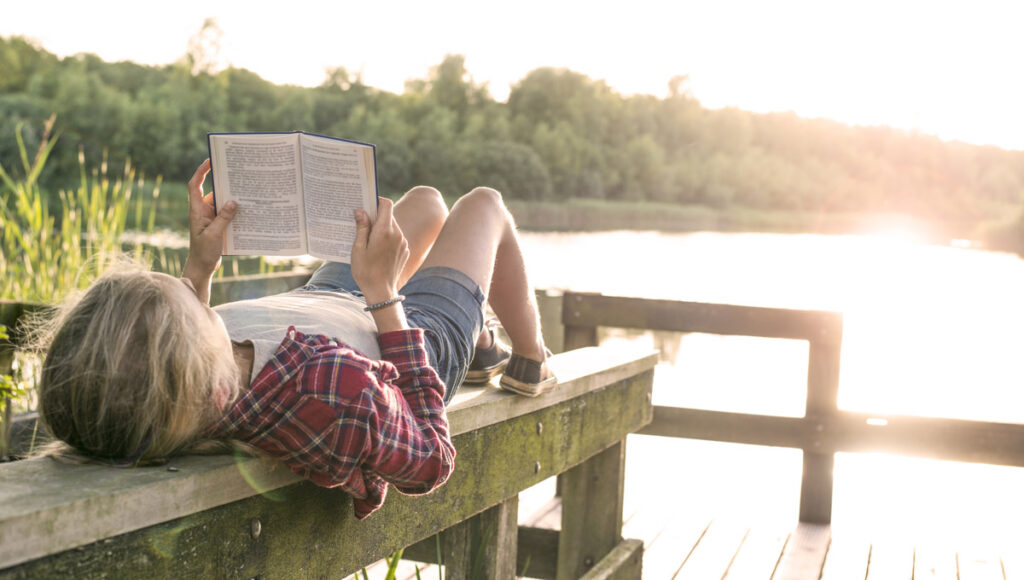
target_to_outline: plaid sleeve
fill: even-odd
[[[356,517],[362,519],[383,505],[389,481],[405,494],[424,494],[445,483],[453,470],[455,451],[451,441],[442,396],[444,387],[427,361],[420,330],[391,333],[381,338],[385,361],[371,361],[343,345],[318,339],[283,350],[254,383],[246,403],[237,405],[229,424],[234,436],[246,441],[284,461],[292,471],[323,487],[341,487],[355,498]]]
[[[304,372],[306,388],[322,393],[333,385],[340,385],[340,415],[324,433],[322,448],[314,454],[326,463],[318,470],[327,475],[330,481],[344,481],[347,487],[366,494],[366,508],[373,509],[383,503],[383,482],[391,483],[401,492],[408,494],[428,493],[446,482],[454,467],[455,451],[450,439],[448,423],[443,401],[443,386],[435,370],[429,366],[423,344],[423,330],[389,332],[381,337],[383,362],[374,361],[368,367],[349,358],[309,361]],[[357,498],[357,516],[360,510],[360,493],[353,493]],[[311,476],[314,483],[326,484]]]
[[[377,472],[406,494],[420,494],[429,492],[447,481],[454,466],[455,449],[451,442],[448,422],[443,399],[444,386],[437,373],[429,364],[424,344],[424,331],[420,329],[408,329],[381,334],[379,339],[383,359],[392,364],[396,374],[388,377],[387,387],[372,391],[383,395],[378,408],[386,413],[379,413],[381,439],[375,463]],[[433,455],[438,461],[430,460]]]

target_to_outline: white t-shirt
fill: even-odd
[[[376,327],[372,315],[363,310],[366,302],[345,292],[294,290],[285,293],[218,305],[214,309],[224,322],[231,340],[237,343],[251,342],[254,349],[254,361],[251,382],[276,352],[291,325],[304,334],[321,334],[348,345],[369,358],[377,360],[381,358]]]

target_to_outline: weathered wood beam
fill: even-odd
[[[441,562],[445,568],[445,577],[451,580],[463,580],[483,578],[516,578],[518,494],[508,499],[443,531],[440,538],[441,550]]]
[[[1024,425],[941,418],[917,417],[837,411],[831,421],[827,422],[818,417],[794,418],[672,407],[654,406],[654,421],[639,432],[644,434],[792,448],[826,454],[838,452],[882,452],[957,461],[1024,467]]]
[[[643,542],[636,539],[626,539],[621,542],[599,562],[585,574],[578,580],[639,580],[642,576]]]
[[[303,482],[281,488],[295,478],[286,472],[273,479],[277,463],[269,463],[267,488],[240,493],[239,486],[249,486],[242,472],[266,463],[246,458],[236,463],[232,457],[185,457],[172,461],[177,473],[162,467],[122,470],[93,466],[62,466],[46,460],[16,462],[0,469],[0,566],[24,563],[0,572],[0,577],[94,576],[123,577],[277,577],[281,576],[340,577],[508,499],[526,487],[569,468],[603,450],[650,421],[650,394],[655,354],[642,355],[646,368],[629,377],[617,377],[617,371],[605,363],[596,365],[617,380],[607,384],[594,378],[601,370],[574,375],[573,364],[584,364],[579,353],[566,359],[566,390],[578,395],[560,400],[557,390],[547,405],[533,411],[525,404],[518,413],[489,414],[506,418],[456,435],[457,467],[449,483],[432,494],[414,498],[393,493],[380,511],[364,521],[354,520],[350,496]],[[479,425],[486,410],[466,402],[467,419],[459,419],[460,409],[452,408],[452,425]],[[491,398],[493,405],[516,406],[521,399],[486,389],[478,396]],[[592,349],[590,362],[607,360],[605,349]],[[588,384],[590,389],[577,392],[572,379]]]
[[[606,296],[597,294],[566,293],[563,309],[564,324],[583,327],[601,326],[655,330],[811,340],[833,340],[841,335],[842,315],[834,312],[771,308]]]
[[[556,576],[559,530],[521,526],[517,529],[517,557],[516,570],[518,575],[543,580],[554,580]],[[431,536],[404,549],[401,559],[433,564],[437,564],[437,543],[440,539]]]
[[[641,430],[640,434],[770,446],[802,448],[811,436],[808,424],[804,418],[784,417],[656,405],[653,409],[653,421]]]
[[[786,545],[775,572],[772,576],[772,580],[803,580],[820,578],[831,542],[831,531],[830,526],[821,524],[801,523],[790,537]]]
[[[558,564],[556,576],[559,580],[573,580],[585,574],[621,541],[625,452],[624,439],[562,474],[562,514],[558,548]]]

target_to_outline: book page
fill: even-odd
[[[305,197],[307,237],[309,254],[323,259],[348,263],[351,259],[351,249],[356,232],[353,210],[359,208],[365,209],[373,220],[376,215],[376,179],[373,156],[373,148],[369,146],[307,134],[303,134],[300,139],[302,156],[303,188]]]
[[[239,209],[227,231],[224,254],[229,255],[300,255],[308,252],[305,240],[305,217],[302,208],[301,167],[297,134],[211,134],[209,138],[213,168],[215,197],[218,207],[230,200],[236,200]]]

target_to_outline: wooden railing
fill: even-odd
[[[340,491],[319,488],[293,475],[277,462],[248,457],[190,456],[175,458],[165,466],[125,469],[96,465],[65,465],[43,457],[0,464],[0,578],[100,577],[113,578],[343,578],[403,547],[403,558],[436,563],[439,551],[448,578],[512,578],[527,566],[529,577],[559,579],[640,579],[643,543],[621,538],[626,437],[651,422],[651,393],[656,352],[628,353],[607,347],[579,349],[554,356],[551,363],[560,380],[557,389],[538,398],[524,398],[491,388],[465,389],[457,394],[448,412],[457,454],[455,470],[447,484],[427,496],[411,497],[392,492],[380,511],[361,521],[354,519],[351,497]],[[517,527],[518,492],[557,474],[563,494],[560,530]]]
[[[843,327],[842,317],[839,313],[616,297],[588,294],[566,293],[561,317],[566,327],[566,347],[575,348],[597,343],[597,327],[608,327],[808,340],[809,346],[805,416],[797,418],[660,406],[654,406],[654,421],[640,432],[646,434],[716,441],[795,448],[803,450],[803,466],[799,518],[802,522],[827,523],[831,521],[834,453],[839,452],[886,452],[940,459],[1024,467],[1024,425],[963,420],[857,413],[838,409],[837,402]]]

